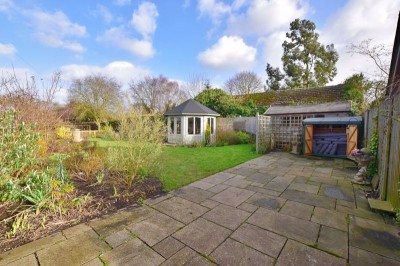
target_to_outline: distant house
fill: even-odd
[[[214,143],[216,139],[216,117],[220,116],[218,113],[192,99],[190,99],[165,113],[168,125],[168,143],[184,145],[190,145],[194,143],[199,143],[205,140],[207,127],[209,127],[210,133],[210,142]]]
[[[269,122],[273,141],[273,148],[290,149],[294,146],[301,144],[303,132],[303,120],[307,118],[338,117],[343,117],[351,115],[351,102],[345,101],[347,102],[331,102],[315,104],[295,105],[271,105],[263,115],[271,118]]]

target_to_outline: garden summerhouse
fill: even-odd
[[[218,113],[192,99],[190,99],[168,111],[164,114],[167,118],[168,132],[168,143],[183,145],[188,145],[199,144],[203,142],[215,143],[216,137],[216,117],[220,116]]]

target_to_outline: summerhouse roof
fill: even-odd
[[[190,99],[170,110],[165,113],[166,116],[183,115],[202,115],[219,116],[221,115],[211,109],[199,103],[192,99]]]
[[[301,114],[305,114],[328,113],[336,113],[341,112],[346,113],[351,112],[351,102],[330,102],[317,104],[295,105],[273,105],[263,114],[268,116],[273,115],[280,115]]]

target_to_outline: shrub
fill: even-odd
[[[153,113],[151,114],[147,114],[140,110],[131,109],[121,120],[119,131],[121,138],[126,141],[126,145],[123,147],[112,147],[108,149],[107,162],[107,166],[112,170],[125,172],[125,181],[128,186],[131,186],[136,177],[147,175],[156,169],[158,164],[157,161],[161,153],[162,144],[166,129],[162,117]]]
[[[118,138],[117,134],[114,130],[113,127],[108,125],[109,126],[105,126],[101,129],[99,137],[104,140],[117,140]]]
[[[61,126],[56,128],[56,134],[57,138],[67,140],[71,140],[72,138],[72,134],[71,129],[67,127]]]
[[[248,133],[241,131],[224,130],[220,130],[217,132],[216,139],[216,145],[219,146],[229,145],[244,144],[250,143],[251,139],[250,135]]]

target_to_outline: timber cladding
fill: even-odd
[[[292,89],[276,91],[269,91],[262,93],[257,93],[246,96],[254,102],[257,106],[269,106],[273,104],[289,104],[289,105],[318,103],[331,102],[338,102],[347,100],[343,89],[343,84],[338,84],[340,85],[328,86],[319,88],[299,89]]]

